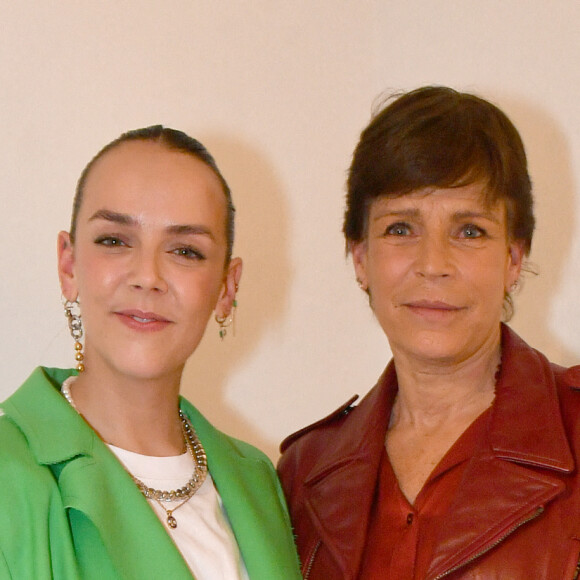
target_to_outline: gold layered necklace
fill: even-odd
[[[166,512],[167,524],[170,528],[175,529],[178,525],[173,513],[187,502],[199,489],[207,477],[207,458],[202,445],[189,421],[180,410],[179,415],[181,420],[185,443],[187,450],[191,455],[194,461],[194,470],[193,474],[187,483],[182,487],[176,490],[166,491],[153,488],[147,486],[132,474],[130,475],[140,490],[147,499],[156,501]],[[171,502],[181,502],[176,506],[170,509],[164,505]]]
[[[133,480],[146,499],[154,501],[165,511],[167,525],[174,530],[178,525],[173,513],[184,505],[197,492],[204,482],[207,476],[207,459],[205,451],[191,424],[180,409],[179,414],[186,448],[194,460],[194,471],[191,477],[185,485],[175,490],[166,491],[149,487],[129,472]],[[72,407],[80,414],[72,397],[70,388],[76,377],[72,376],[63,382],[61,389],[62,394]],[[170,508],[165,505],[180,502],[175,506]]]

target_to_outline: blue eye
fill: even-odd
[[[393,236],[405,236],[410,235],[411,229],[409,225],[403,222],[398,222],[389,226],[386,230],[385,234]]]
[[[462,229],[462,236],[466,238],[473,239],[478,238],[484,236],[486,232],[481,228],[472,224],[466,224]]]

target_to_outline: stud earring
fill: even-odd
[[[74,341],[75,359],[77,361],[76,370],[80,373],[84,371],[85,367],[83,361],[84,359],[84,355],[82,351],[83,345],[80,341],[83,335],[83,329],[80,310],[80,305],[77,298],[74,302],[63,298],[63,304],[66,318],[67,317],[70,333]]]
[[[515,280],[510,287],[510,292],[515,292],[519,287],[519,280]]]
[[[366,286],[365,285],[362,281],[361,279],[357,278],[356,280],[358,285],[360,289],[366,292],[367,290]]]

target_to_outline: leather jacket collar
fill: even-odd
[[[490,422],[489,446],[473,457],[446,521],[453,523],[441,528],[428,579],[444,576],[488,551],[523,524],[541,514],[544,505],[562,493],[566,486],[557,475],[572,472],[575,467],[560,413],[553,368],[544,356],[529,347],[506,326],[502,326],[502,366],[499,374]],[[364,549],[367,524],[389,417],[397,388],[395,369],[391,361],[377,384],[347,418],[348,428],[337,429],[332,438],[332,447],[320,455],[304,478],[305,503],[313,524],[346,578],[355,578]],[[310,428],[284,442],[284,448]],[[350,406],[338,410],[343,414],[349,411]]]

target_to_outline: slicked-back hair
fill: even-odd
[[[447,87],[428,86],[392,97],[386,106],[376,114],[361,134],[348,174],[346,205],[343,228],[347,244],[364,240],[367,232],[370,205],[374,200],[383,196],[400,196],[425,188],[450,188],[483,182],[485,201],[491,205],[500,200],[506,202],[508,235],[511,240],[523,241],[526,254],[530,252],[535,223],[532,192],[525,151],[520,135],[508,117],[496,106],[475,95],[459,92]]]
[[[128,131],[124,133],[101,149],[86,166],[81,174],[77,184],[72,213],[70,232],[71,241],[74,242],[79,211],[82,204],[86,182],[91,171],[97,161],[107,153],[123,143],[133,141],[149,141],[161,144],[169,149],[191,155],[206,164],[218,178],[222,186],[226,200],[227,207],[226,214],[226,239],[227,243],[226,264],[230,261],[232,255],[234,238],[235,207],[232,200],[231,191],[225,179],[221,173],[213,157],[202,143],[181,131],[165,127],[161,125],[155,125],[149,127]]]

